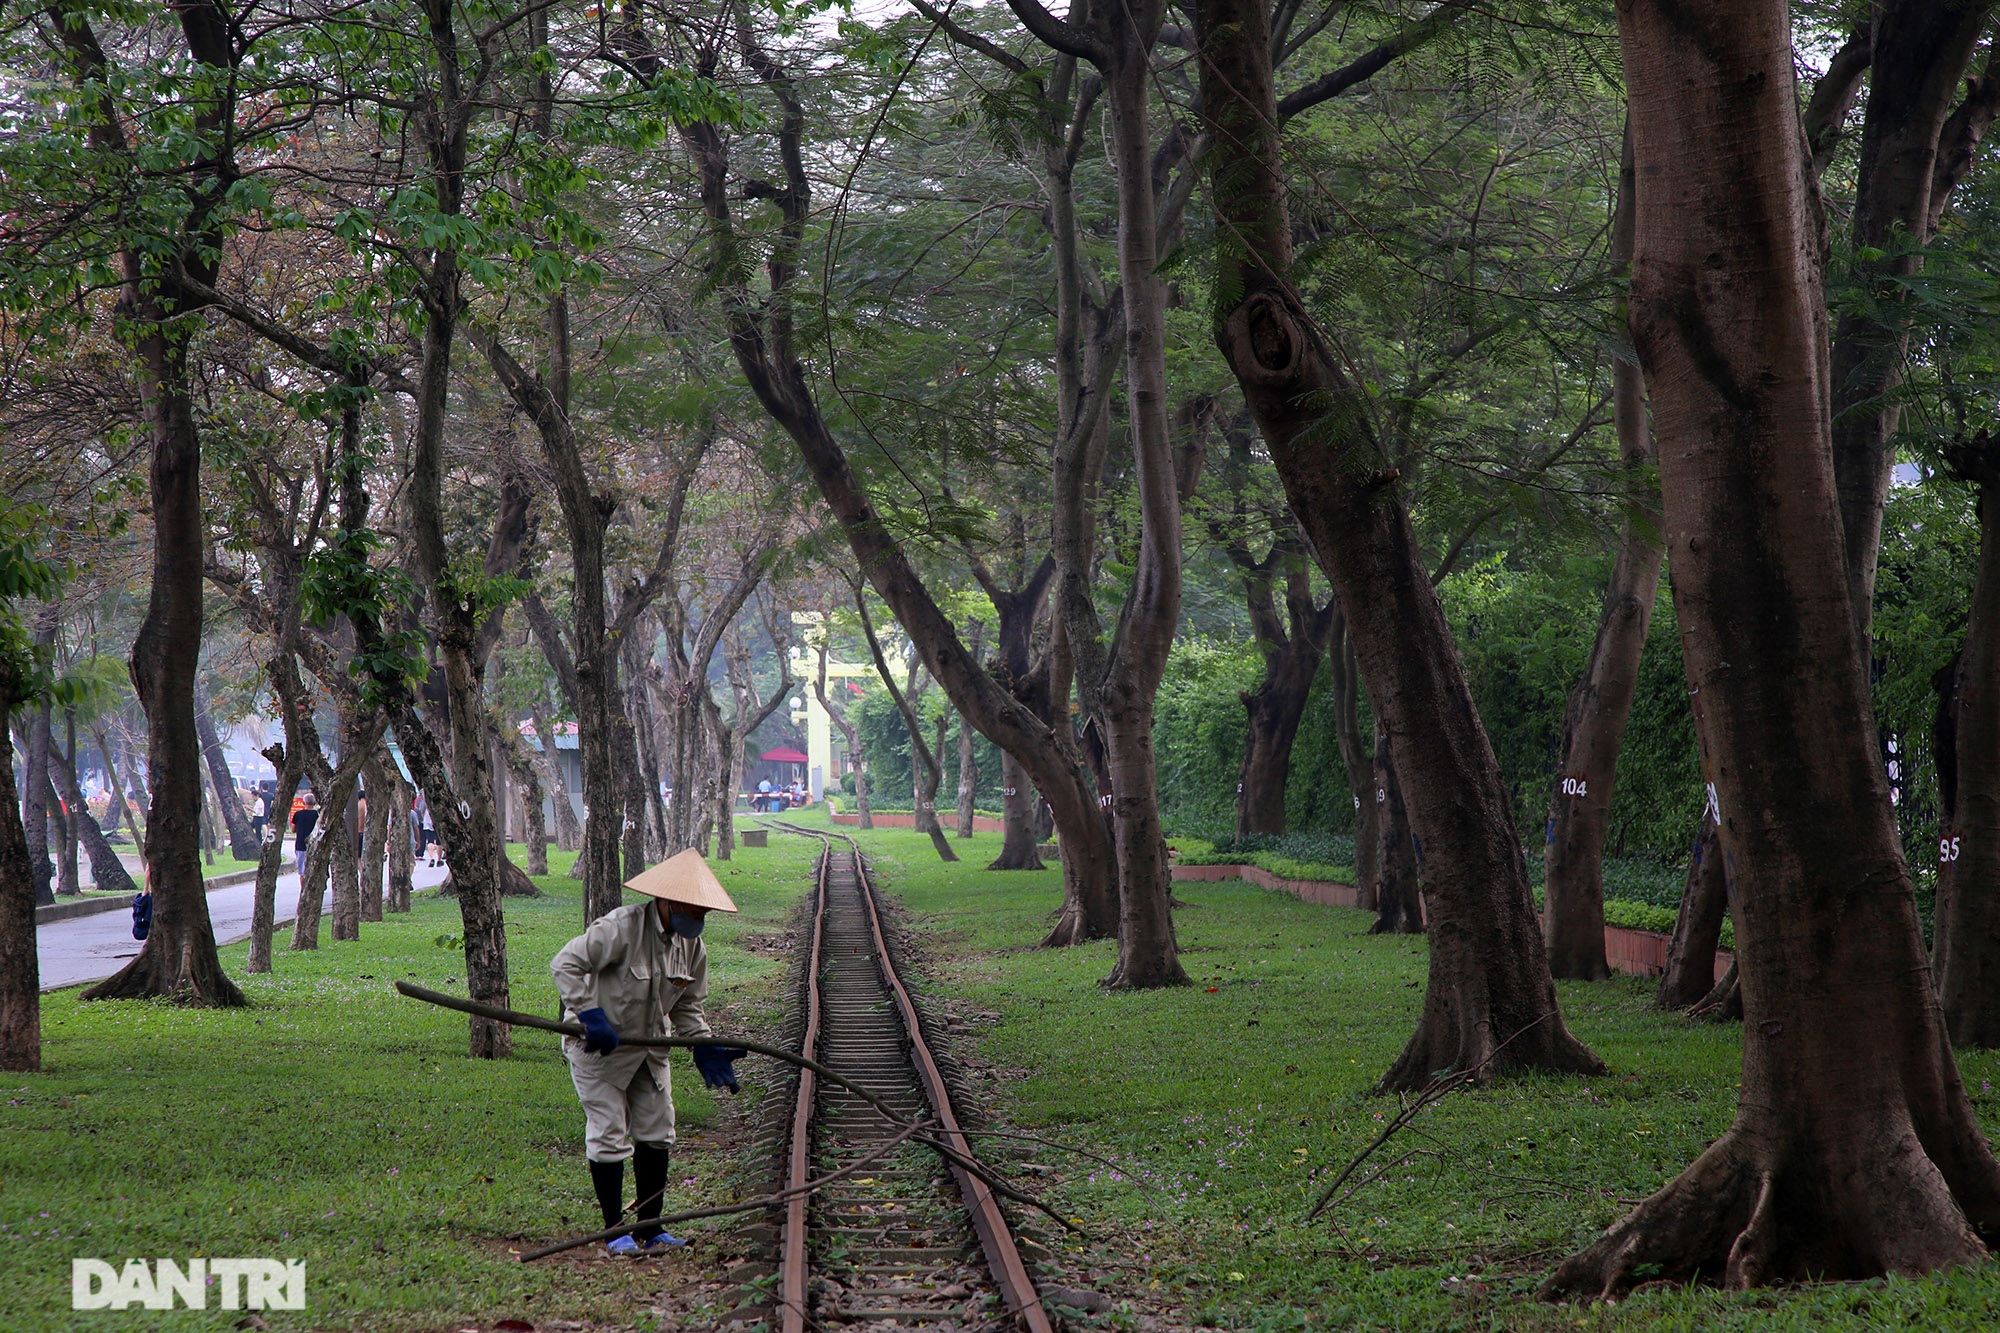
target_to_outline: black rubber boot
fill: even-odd
[[[619,1225],[623,1214],[622,1196],[624,1172],[624,1161],[599,1162],[594,1160],[589,1162],[590,1173],[606,1229]]]
[[[667,1181],[670,1156],[669,1146],[635,1143],[633,1163],[637,1202],[636,1215],[639,1220],[648,1221],[658,1218],[663,1210],[663,1193]],[[662,1232],[659,1226],[638,1229],[634,1234],[640,1245],[648,1245]]]

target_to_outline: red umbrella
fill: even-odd
[[[778,747],[765,752],[759,757],[765,761],[801,764],[810,762],[808,755],[790,747]]]

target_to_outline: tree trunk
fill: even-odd
[[[360,894],[360,919],[365,922],[383,921],[385,895],[384,878],[389,839],[393,836],[391,815],[395,804],[395,793],[387,775],[388,763],[379,751],[363,768],[363,779],[367,797],[367,813],[362,835],[362,853],[359,864]]]
[[[1418,1030],[1380,1084],[1384,1091],[1424,1087],[1442,1070],[1476,1071],[1484,1079],[1510,1067],[1600,1073],[1603,1063],[1569,1033],[1561,1019],[1506,789],[1466,683],[1441,606],[1416,546],[1397,475],[1373,437],[1369,407],[1289,283],[1291,246],[1265,10],[1259,0],[1198,0],[1203,108],[1211,135],[1237,150],[1209,154],[1219,229],[1243,246],[1218,252],[1215,334],[1266,440],[1290,503],[1342,602],[1374,712],[1392,739],[1412,834],[1421,841],[1430,940],[1429,979]]]
[[[822,708],[840,732],[846,745],[855,780],[855,795],[858,818],[857,828],[867,830],[873,828],[868,789],[866,758],[858,730],[847,718],[844,710],[834,706],[828,693],[826,671],[827,649],[823,640],[818,649],[819,670],[814,683],[815,692]]]
[[[958,778],[956,810],[956,836],[962,839],[970,839],[975,835],[976,801],[978,774],[972,731],[960,713],[957,728]]]
[[[1241,573],[1254,640],[1263,661],[1263,675],[1256,691],[1238,695],[1246,710],[1247,734],[1237,787],[1236,837],[1285,832],[1287,791],[1291,752],[1326,646],[1333,619],[1331,605],[1324,612],[1314,606],[1307,555],[1288,532],[1281,531],[1271,551],[1261,562],[1252,556],[1244,531],[1226,534],[1225,551]],[[1230,472],[1236,479],[1237,520],[1246,522],[1239,482],[1248,469],[1248,439],[1235,439],[1232,431]],[[1285,616],[1279,614],[1275,594],[1279,572],[1283,572]]]
[[[200,836],[199,845],[206,868],[212,868],[215,860],[215,850],[219,844],[218,823],[215,808],[215,801],[212,789],[204,785],[200,787]],[[52,820],[60,820],[52,806],[49,814]]]
[[[259,843],[244,811],[216,728],[209,711],[205,689],[197,697],[196,729],[218,807],[227,830],[232,856],[237,861],[252,861],[258,859]]]
[[[866,575],[910,636],[931,675],[980,731],[1020,759],[1053,808],[1063,832],[1066,904],[1071,908],[1048,942],[1063,943],[1104,931],[1114,887],[1112,857],[1087,779],[1063,719],[1054,724],[1037,717],[974,660],[870,500],[810,391],[807,371],[793,341],[790,285],[810,213],[811,185],[802,150],[806,113],[789,77],[752,39],[745,39],[745,54],[762,83],[784,108],[779,137],[787,184],[777,202],[783,219],[767,268],[775,296],[748,298],[747,275],[733,267],[734,241],[727,141],[716,125],[698,122],[680,127],[699,177],[703,210],[717,243],[709,271],[720,287],[745,298],[728,303],[732,351],[762,407],[793,441]]]
[[[1637,687],[1660,571],[1659,518],[1650,505],[1634,495],[1629,503],[1589,662],[1567,702],[1557,776],[1550,804],[1544,878],[1544,925],[1551,972],[1555,977],[1599,981],[1611,975],[1604,947],[1603,851],[1611,807],[1618,753]],[[1627,360],[1614,359],[1612,368],[1614,419],[1622,465],[1628,474],[1641,474],[1653,460],[1641,372]],[[1628,143],[1622,162],[1610,257],[1615,265],[1629,264],[1632,249],[1633,179]],[[1614,322],[1624,324],[1624,302],[1619,302]]]
[[[1171,909],[1171,878],[1159,809],[1153,733],[1155,700],[1170,651],[1181,602],[1181,487],[1166,415],[1165,292],[1158,271],[1158,242],[1149,117],[1153,70],[1151,55],[1165,6],[1148,0],[1110,18],[1103,71],[1113,160],[1118,178],[1118,263],[1126,305],[1125,376],[1133,466],[1140,511],[1139,549],[1132,582],[1101,689],[1118,869],[1119,955],[1106,985],[1139,988],[1189,984],[1178,958]]]
[[[1629,0],[1618,12],[1640,189],[1630,317],[1653,408],[1675,596],[1695,720],[1729,876],[1744,1017],[1742,1087],[1735,1123],[1684,1172],[1548,1278],[1545,1293],[1616,1296],[1639,1281],[1717,1274],[1728,1286],[1921,1274],[1987,1258],[1981,1235],[2000,1229],[2000,1172],[1962,1085],[1924,953],[1913,889],[1892,817],[1844,564],[1831,454],[1818,199],[1802,152],[1788,7],[1782,0]]]
[[[1357,908],[1373,911],[1378,909],[1380,810],[1374,794],[1381,786],[1375,781],[1373,759],[1362,738],[1359,716],[1360,673],[1337,596],[1332,605],[1333,618],[1329,630],[1329,653],[1336,739],[1348,780],[1355,816],[1355,883]]]
[[[137,816],[128,802],[126,791],[115,761],[108,732],[100,727],[92,733],[104,761],[111,804],[109,808],[106,829],[107,836],[115,831],[121,819],[131,832],[136,850],[143,856],[145,850],[144,833]]]
[[[0,1070],[40,1070],[38,943],[35,924],[36,888],[27,849],[27,836],[13,777],[13,744],[5,726],[0,724],[0,797],[7,805],[0,812]],[[0,721],[19,705],[16,696],[0,693]]]
[[[1374,787],[1372,803],[1377,811],[1377,918],[1368,933],[1421,933],[1425,930],[1420,867],[1409,827],[1391,743],[1385,730],[1378,721],[1372,764]]]
[[[1969,607],[1964,645],[1958,657],[1953,734],[1955,759],[1939,847],[1939,878],[1933,959],[1944,1016],[1954,1044],[1988,1047],[2000,1045],[2000,448],[1988,434],[1950,447],[1946,454],[1955,474],[1977,486],[1981,537],[1975,585]]]
[[[540,709],[535,709],[530,714],[540,748],[531,754],[549,794],[554,818],[556,843],[561,850],[574,852],[580,849],[582,834],[557,752],[554,726]]]
[[[335,881],[341,848],[345,847],[351,874],[353,851],[351,835],[342,816],[359,774],[360,758],[350,748],[323,785],[316,774],[314,783],[320,816],[307,843],[307,854],[298,890],[290,950],[311,950],[319,948],[319,931],[329,887],[333,888],[333,906],[336,913],[341,912],[341,894]],[[358,891],[357,887],[353,928],[358,935]],[[335,931],[334,939],[356,938]]]
[[[867,608],[864,588],[858,584],[854,588],[856,606],[875,667],[903,721],[908,738],[913,780],[913,829],[928,836],[941,860],[954,863],[959,859],[944,835],[936,814],[935,797],[941,781],[942,731],[935,751],[925,743],[922,723],[915,709],[912,692],[898,687]],[[915,664],[910,673],[915,678]]]
[[[95,886],[100,892],[137,894],[138,888],[90,811],[80,786],[73,756],[66,760],[51,748],[50,766],[72,811],[72,816],[90,863]]]
[[[25,832],[25,845],[33,881],[33,901],[36,906],[52,904],[55,900],[54,888],[55,868],[50,854],[48,834],[49,822],[45,793],[49,790],[48,757],[52,742],[50,705],[43,703],[31,711],[25,752],[21,815]]]
[[[246,970],[252,974],[265,974],[273,971],[273,939],[275,928],[275,902],[277,883],[286,862],[285,835],[287,815],[304,773],[304,764],[296,746],[274,743],[262,752],[278,774],[270,806],[271,813],[261,848],[253,895],[253,910]]]
[[[722,727],[714,739],[722,768],[722,791],[716,792],[716,861],[726,861],[736,854],[736,795],[744,786],[744,744],[748,739],[747,733],[738,733],[734,727]],[[742,713],[742,703],[738,702],[738,718]]]
[[[356,767],[356,777],[339,809],[337,824],[338,841],[333,845],[330,869],[330,880],[332,891],[332,936],[335,941],[360,939],[361,908],[360,859],[357,845],[361,767]]]
[[[20,704],[17,681],[0,673],[0,1070],[35,1072],[41,1069],[39,961],[34,916],[37,888],[14,778],[13,741],[6,721]]]
[[[49,817],[57,835],[56,850],[56,896],[77,898],[81,891],[77,850],[78,837],[72,813],[51,782],[45,789],[45,802]],[[50,748],[51,770],[60,757],[60,748],[52,744]]]
[[[1248,735],[1239,771],[1236,829],[1237,837],[1260,834],[1282,834],[1286,827],[1286,792],[1289,780],[1291,752],[1323,653],[1316,644],[1301,644],[1295,639],[1265,656],[1265,675],[1256,691],[1239,695],[1247,713]]]
[[[526,872],[530,877],[545,876],[549,873],[547,854],[547,830],[543,808],[544,794],[527,746],[517,733],[510,736],[503,731],[501,738],[503,753],[520,793],[524,841],[526,849]]]
[[[1000,853],[986,868],[990,870],[1042,870],[1044,866],[1039,854],[1039,845],[1035,825],[1036,792],[1030,783],[1026,770],[1010,752],[1002,749],[1002,783],[1003,845]]]
[[[392,802],[384,910],[388,913],[408,913],[412,907],[415,842],[414,814],[415,790],[403,777],[392,761],[384,759],[382,766],[389,779]]]
[[[1864,295],[1843,312],[1831,343],[1832,445],[1853,624],[1864,646],[1869,636],[1882,518],[1893,466],[1910,337],[1908,290],[1957,176],[1940,174],[1939,147],[1962,76],[1992,6],[1980,0],[1946,5],[1930,0],[1887,0],[1876,7],[1869,83],[1852,215],[1852,282]],[[1989,80],[1974,80],[1968,102],[1993,96]],[[1990,104],[1978,113],[1988,122],[1993,114]]]
[[[1728,885],[1715,819],[1705,809],[1692,849],[1682,897],[1654,1004],[1664,1010],[1687,1010],[1703,1002],[1717,982],[1714,969],[1721,929],[1728,912]]]
[[[245,998],[221,968],[210,919],[198,847],[201,796],[200,747],[195,727],[194,691],[202,632],[203,560],[208,542],[201,511],[200,445],[185,348],[163,322],[149,322],[135,338],[152,426],[150,481],[154,540],[153,578],[147,613],[133,644],[130,675],[147,719],[151,806],[146,820],[148,881],[153,903],[152,930],[137,956],[121,971],[83,993],[84,1000],[165,995],[202,1006],[241,1006]],[[152,294],[137,299],[141,310],[158,311]]]

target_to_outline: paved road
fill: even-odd
[[[141,943],[131,938],[130,912],[119,911],[55,922],[36,927],[41,987],[48,990],[95,981],[113,974],[138,952]],[[249,936],[255,885],[248,882],[208,893],[209,914],[219,943],[230,943]],[[288,872],[280,876],[276,892],[277,922],[281,925],[293,920],[298,894],[298,876]],[[447,874],[445,867],[429,868],[419,862],[414,871],[413,884],[420,889],[441,883]],[[324,909],[331,913],[330,894],[322,900]]]

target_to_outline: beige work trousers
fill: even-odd
[[[675,1124],[668,1071],[657,1053],[646,1048],[622,1047],[607,1054],[585,1053],[580,1042],[571,1039],[563,1043],[572,1078],[586,1116],[586,1158],[598,1162],[624,1161],[632,1156],[634,1142],[661,1146],[675,1141]]]

